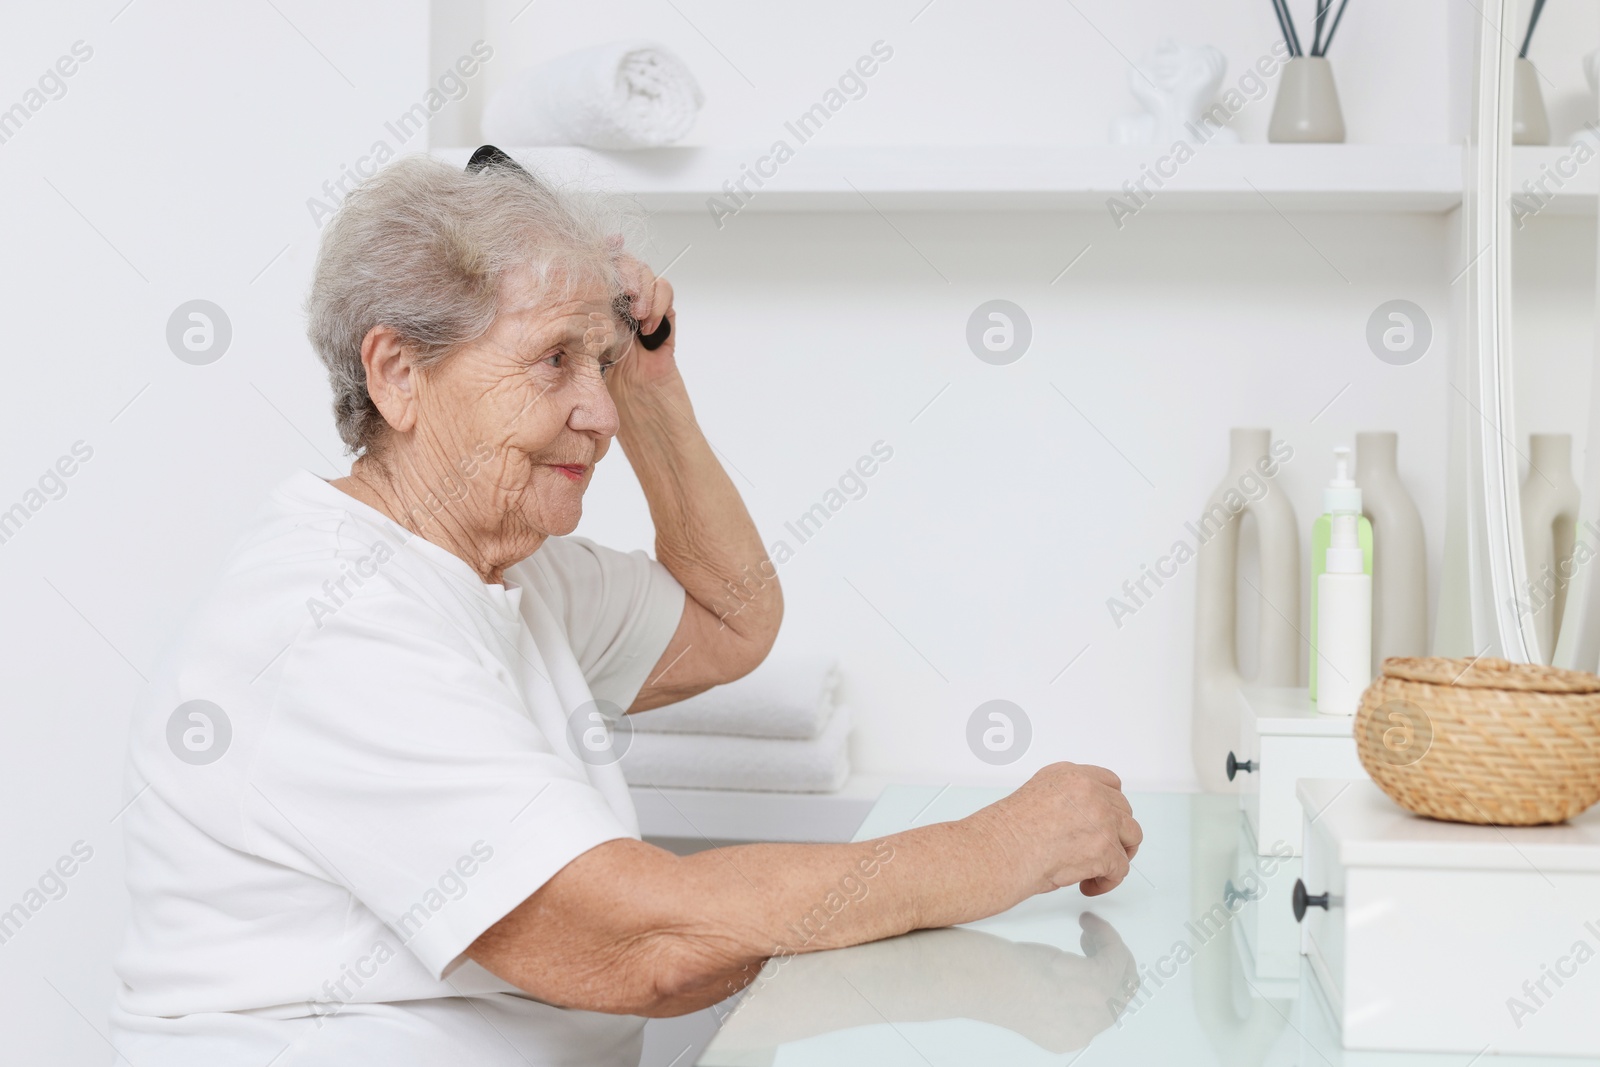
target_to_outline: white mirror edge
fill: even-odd
[[[1519,498],[1519,451],[1516,445],[1510,357],[1511,281],[1510,177],[1513,67],[1517,52],[1505,28],[1516,25],[1517,0],[1487,0],[1481,5],[1472,111],[1464,160],[1461,259],[1465,282],[1455,308],[1461,342],[1453,347],[1450,407],[1450,484],[1444,566],[1433,651],[1440,656],[1499,656],[1522,663],[1539,658],[1531,614],[1519,609],[1517,592],[1527,581]]]

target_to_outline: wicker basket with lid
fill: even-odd
[[[1600,675],[1495,659],[1431,658],[1390,658],[1384,662],[1381,675],[1365,692],[1353,726],[1360,760],[1374,780],[1395,802],[1415,813],[1447,821],[1497,825],[1536,825],[1562,822],[1600,801]]]

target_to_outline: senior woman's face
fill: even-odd
[[[507,281],[500,313],[485,337],[431,368],[417,429],[462,456],[482,457],[488,444],[493,456],[472,466],[460,499],[449,510],[470,532],[500,539],[568,534],[576,527],[595,463],[605,454],[617,429],[617,414],[605,382],[606,367],[621,356],[632,338],[614,319],[609,291],[602,284],[580,285],[543,301],[535,299],[525,277]]]

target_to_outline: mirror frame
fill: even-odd
[[[1445,562],[1434,644],[1435,654],[1472,657],[1495,656],[1526,663],[1538,658],[1532,615],[1519,609],[1518,592],[1526,585],[1526,561],[1522,534],[1519,481],[1521,452],[1516,446],[1510,336],[1512,287],[1511,145],[1513,72],[1517,49],[1506,28],[1517,24],[1518,0],[1480,0],[1472,109],[1464,158],[1460,261],[1468,285],[1457,301],[1457,322],[1461,330],[1451,369],[1451,501],[1447,508]]]

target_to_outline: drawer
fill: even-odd
[[[1359,760],[1353,736],[1320,737],[1268,735],[1261,738],[1259,771],[1260,811],[1258,830],[1258,847],[1265,854],[1281,844],[1287,846],[1293,856],[1302,854],[1302,813],[1295,790],[1301,779],[1365,779],[1367,775]]]
[[[1262,856],[1271,854],[1282,843],[1296,856],[1301,855],[1301,815],[1294,789],[1301,778],[1367,778],[1358,758],[1351,717],[1322,715],[1314,710],[1305,689],[1243,687],[1242,691],[1239,744],[1231,755],[1240,805]]]
[[[1315,902],[1305,909],[1302,937],[1310,972],[1337,1021],[1341,1042],[1348,1049],[1415,1052],[1600,1055],[1600,809],[1558,827],[1494,828],[1436,822],[1405,813],[1369,782],[1302,781],[1299,794],[1305,813],[1302,883]]]

